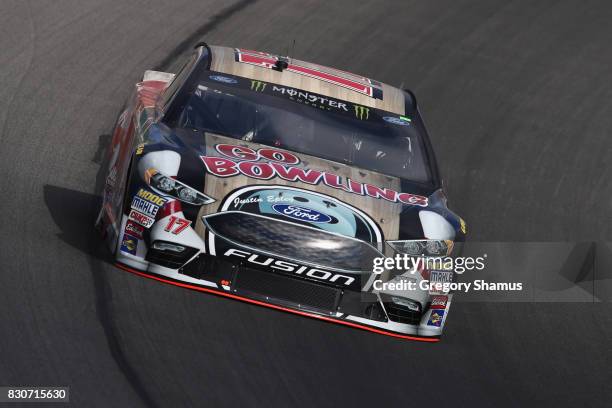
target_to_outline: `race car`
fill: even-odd
[[[106,176],[101,207],[97,223],[112,251],[119,268],[163,282],[405,339],[439,341],[454,294],[421,286],[422,282],[452,282],[455,272],[441,267],[437,271],[418,263],[398,268],[390,267],[388,259],[450,256],[454,243],[466,239],[465,221],[448,209],[432,147],[420,115],[414,94],[363,76],[291,58],[246,49],[210,46],[201,42],[176,74],[147,70],[118,119],[108,151]]]

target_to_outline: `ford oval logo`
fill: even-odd
[[[272,206],[274,211],[280,214],[296,220],[318,223],[328,223],[333,219],[327,215],[312,209],[288,204],[276,204]]]
[[[389,123],[402,126],[409,126],[411,121],[409,118],[401,119],[403,118],[393,117],[383,117],[383,121],[384,120]]]
[[[238,81],[232,78],[227,77],[219,75],[212,75],[208,77],[215,81],[230,84],[234,84],[238,82]]]

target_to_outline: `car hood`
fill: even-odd
[[[205,144],[198,149],[199,168],[204,170],[203,186],[198,186],[204,194],[215,199],[214,203],[201,207],[195,229],[203,235],[206,229],[204,219],[220,212],[244,212],[260,218],[270,218],[316,230],[366,241],[374,244],[402,237],[401,230],[406,227],[413,230],[410,235],[417,237],[422,234],[418,219],[418,212],[430,207],[429,190],[418,186],[406,192],[406,184],[398,178],[295,152],[214,134],[206,133],[204,137]]]

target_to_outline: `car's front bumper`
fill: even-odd
[[[228,279],[228,275],[216,273],[206,277],[189,275],[173,269],[149,263],[147,270],[140,270],[117,261],[117,267],[132,273],[177,286],[202,292],[210,293],[254,304],[365,330],[402,339],[430,342],[439,342],[444,322],[438,327],[429,325],[431,311],[427,310],[419,315],[419,319],[409,324],[392,321],[385,317],[371,319],[365,316],[361,311],[368,302],[359,293],[338,291],[333,288],[322,288],[318,285],[301,287],[298,280],[290,279],[299,286],[291,288],[291,295],[283,296],[281,291],[289,289],[282,282],[268,279],[262,282],[266,277],[250,275],[249,283],[234,274],[232,279]],[[450,306],[448,301],[445,315]]]

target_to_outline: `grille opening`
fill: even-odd
[[[241,212],[229,211],[203,217],[204,223],[213,233],[239,245],[258,251],[262,251],[271,254],[300,261],[306,264],[350,271],[371,271],[374,258],[382,255],[374,247],[364,241],[297,224],[259,215]]]
[[[155,249],[152,244],[148,251],[145,259],[150,262],[172,269],[177,269],[181,267],[195,255],[199,251],[195,248],[183,246],[183,250],[181,252],[169,251],[171,250]],[[163,243],[166,241],[155,241],[155,243]],[[174,245],[172,242],[168,244]]]
[[[266,272],[251,268],[245,267],[241,267],[236,276],[233,289],[239,292],[244,292],[254,297],[265,298],[269,301],[272,299],[280,302],[277,303],[289,303],[293,306],[299,305],[300,308],[311,309],[328,313],[332,313],[337,310],[341,295],[341,290],[336,288],[273,273]]]
[[[391,302],[385,302],[384,305],[388,316],[390,320],[395,322],[407,324],[418,325],[421,319],[421,312],[411,310],[404,306],[399,305]]]

